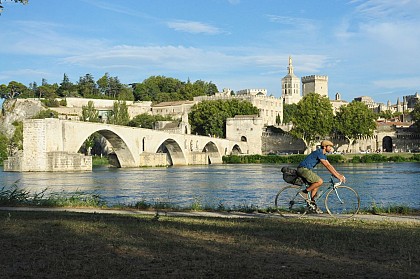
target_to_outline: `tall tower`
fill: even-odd
[[[328,76],[312,75],[310,76],[306,76],[302,77],[302,88],[303,96],[305,96],[310,93],[317,93],[322,96],[329,97],[328,94]]]
[[[301,100],[300,80],[294,73],[293,71],[292,60],[291,56],[289,56],[289,60],[288,73],[283,79],[282,77],[282,96],[285,104],[290,104],[297,103]]]

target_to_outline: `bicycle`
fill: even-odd
[[[341,182],[334,183],[334,177],[331,176],[329,185],[326,190],[324,185],[320,187],[315,198],[315,202],[319,200],[325,195],[324,205],[328,214],[335,218],[350,218],[357,214],[360,208],[360,198],[356,190],[350,187],[341,185]],[[302,186],[294,185],[290,185],[283,188],[278,192],[275,198],[275,207],[277,211],[281,216],[286,217],[296,216],[301,217],[314,210],[315,209],[313,205],[308,203],[299,193],[308,187],[308,183],[304,183]]]

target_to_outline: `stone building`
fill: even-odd
[[[314,75],[310,75],[312,76],[306,76],[302,77],[302,88],[303,96],[305,96],[309,94],[310,93],[316,93],[320,95],[328,98],[328,76]]]
[[[273,96],[267,96],[267,89],[245,89],[237,91],[235,95],[231,95],[231,89],[224,89],[222,93],[217,93],[211,96],[202,96],[194,97],[194,101],[198,103],[199,102],[207,100],[226,100],[233,99],[244,100],[248,101],[253,105],[259,109],[259,115],[262,119],[264,125],[276,125],[277,118],[282,119],[283,115],[283,102],[282,98],[276,98]]]
[[[231,140],[240,141],[249,143],[249,149],[246,153],[253,154],[261,154],[262,149],[261,138],[263,131],[264,126],[262,118],[255,115],[238,115],[232,118],[228,118],[226,122],[226,139]]]
[[[341,94],[337,92],[334,100],[330,100],[331,105],[332,103],[333,111],[333,112],[335,116],[337,112],[341,106],[349,104],[348,103],[348,102],[341,99]]]

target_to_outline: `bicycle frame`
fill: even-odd
[[[336,187],[341,185],[341,182],[334,183],[334,176],[331,175],[329,183],[329,185],[322,185],[317,189],[319,189],[316,196],[315,197],[315,202],[319,200],[321,198],[327,193],[328,193],[331,188],[334,189],[335,192],[340,202],[342,202],[341,198],[340,198],[336,189]],[[305,184],[304,187],[306,187],[301,189],[305,189],[310,186],[309,184]]]

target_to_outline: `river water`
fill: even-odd
[[[214,165],[159,168],[144,168],[122,169],[102,167],[94,167],[92,172],[51,173],[45,172],[0,172],[0,187],[9,186],[17,181],[18,188],[23,188],[31,193],[38,193],[46,189],[46,194],[57,193],[64,195],[80,192],[100,195],[108,205],[122,204],[131,205],[141,201],[153,204],[163,202],[182,207],[188,207],[195,203],[216,208],[222,204],[225,208],[246,207],[252,207],[265,208],[273,205],[275,196],[278,190],[287,184],[282,180],[282,174],[280,170],[283,165],[258,164],[248,164],[244,165]],[[375,204],[379,206],[398,205],[404,205],[414,208],[420,209],[420,163],[372,163],[368,164],[337,164],[336,169],[347,177],[347,185],[358,191],[361,198],[362,208],[366,208]],[[316,171],[325,181],[329,181],[329,172],[323,167],[319,167]]]

